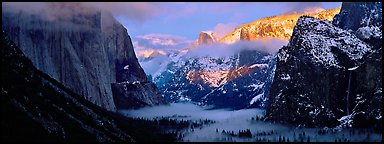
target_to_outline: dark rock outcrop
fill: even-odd
[[[357,112],[349,118],[353,121],[352,125],[355,127],[374,127],[379,131],[381,131],[382,125],[382,2],[368,2],[352,3],[344,2],[340,14],[336,15],[334,19],[333,24],[343,29],[352,31],[357,37],[372,46],[373,52],[365,56],[362,64],[357,67],[352,75],[352,79],[356,80],[356,86],[351,88],[356,96],[355,105],[352,110]]]
[[[343,2],[342,5],[341,9],[339,14],[336,14],[332,23],[336,26],[346,30],[350,30],[355,31],[362,27],[369,26],[381,26],[382,16],[382,6],[381,2]]]
[[[112,84],[111,86],[115,104],[117,109],[121,109],[136,108],[144,106],[148,106],[161,104],[165,104],[167,102],[161,96],[160,92],[154,84],[148,80],[146,75],[144,71],[140,65],[136,56],[134,50],[131,39],[127,32],[125,28],[113,18],[113,16],[108,13],[102,13],[102,26],[103,38],[104,46],[108,52],[108,59],[112,77],[111,78]],[[127,90],[127,87],[131,83],[135,84]]]
[[[139,108],[139,107],[155,105],[159,104],[159,102],[165,103],[163,97],[156,97],[151,95],[161,95],[160,91],[158,89],[154,83],[148,81],[144,82],[137,81],[132,83],[126,82],[116,83],[112,84],[112,91],[114,94],[115,103],[116,107],[120,109]]]
[[[379,131],[381,128],[381,98],[382,93],[381,74],[381,24],[365,25],[361,28],[356,28],[351,24],[346,24],[338,23],[339,28],[328,22],[309,17],[300,17],[288,45],[279,50],[275,75],[271,88],[269,97],[270,104],[267,110],[266,119],[283,123],[303,124],[307,126],[324,126],[333,127],[337,126],[358,127],[374,127]],[[353,11],[364,11],[360,9],[350,9],[353,8],[367,8],[359,5],[361,3],[344,4],[340,13],[341,17],[355,17],[347,14],[353,14]],[[358,35],[358,29],[366,31],[362,37]],[[366,11],[381,11],[381,5],[379,9],[370,9]],[[372,5],[366,3],[362,5]],[[378,8],[378,6],[372,6],[371,7]],[[348,8],[344,8],[347,4]],[[350,30],[351,28],[357,31]]]
[[[106,112],[98,108],[66,88],[62,85],[47,75],[35,68],[30,60],[24,56],[22,52],[11,42],[7,39],[3,32],[2,37],[2,52],[1,56],[2,60],[2,88],[1,92],[2,98],[2,116],[4,116],[2,120],[2,133],[6,140],[10,140],[15,131],[20,133],[19,137],[29,139],[33,141],[41,140],[52,141],[59,141],[65,139],[69,141],[111,141],[115,140],[126,141],[134,141],[131,137],[118,128],[111,118],[104,117]],[[22,123],[16,124],[10,120],[15,120]],[[33,134],[31,129],[40,134]],[[17,138],[11,141],[18,141]]]
[[[39,14],[20,11],[9,10],[10,8],[2,11],[2,27],[4,31],[8,33],[10,39],[15,42],[38,69],[45,72],[78,94],[82,95],[90,101],[109,110],[116,110],[114,101],[121,101],[121,99],[114,99],[112,95],[121,95],[125,93],[113,94],[111,84],[114,83],[139,81],[144,83],[148,81],[144,72],[138,62],[134,52],[131,40],[126,29],[109,14],[105,12],[101,12],[77,3],[48,3],[52,7],[56,6],[58,11],[71,11],[67,14],[63,14],[52,12],[47,9],[42,8]],[[148,97],[158,97],[159,101],[150,104],[160,104],[164,102],[156,89],[152,89],[153,91],[146,91],[147,95],[143,95],[137,96],[152,99]],[[50,13],[54,14],[47,18]],[[136,91],[142,91],[142,89]]]

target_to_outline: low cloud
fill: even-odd
[[[288,3],[285,3],[284,6],[283,6],[287,14],[288,13],[297,13],[310,12],[314,11],[325,10],[321,7],[324,7],[324,3],[322,2],[292,2]]]
[[[172,35],[162,34],[146,34],[148,35],[137,36],[132,38],[135,49],[140,50],[147,50],[151,49],[158,50],[178,50],[183,49],[189,46],[193,41],[188,39],[184,37]]]
[[[214,28],[212,31],[216,34],[216,38],[220,39],[221,38],[225,36],[227,34],[233,31],[238,25],[239,24],[231,23],[224,24],[222,23],[218,23]]]
[[[140,23],[144,22],[156,14],[164,11],[159,7],[155,6],[153,3],[131,2],[69,2],[3,2],[2,5],[3,11],[12,12],[24,12],[40,16],[47,20],[54,20],[61,19],[70,18],[74,15],[88,13],[93,13],[97,10],[102,11],[108,11],[112,13],[116,17],[123,17]]]
[[[147,74],[151,75],[155,77],[162,71],[166,68],[167,64],[171,61],[170,55],[174,55],[179,53],[182,50],[186,48],[191,45],[193,41],[180,36],[171,35],[163,34],[149,34],[145,35],[139,36],[132,38],[134,47],[135,48],[135,52],[138,57],[139,61],[145,72]]]
[[[14,13],[23,12],[28,13],[34,15],[40,16],[42,18],[46,20],[52,21],[61,20],[65,20],[74,18],[78,14],[91,14],[95,13],[94,9],[88,6],[84,5],[80,3],[65,3],[53,2],[49,3],[41,2],[34,3],[34,2],[19,3],[5,2],[6,3],[2,3],[3,11],[8,12],[16,12]]]
[[[268,38],[270,39],[265,39],[253,41],[241,41],[231,44],[219,43],[215,43],[211,45],[201,45],[197,47],[191,49],[186,55],[186,56],[195,57],[203,57],[207,56],[212,57],[226,57],[231,56],[238,53],[243,50],[256,50],[273,54],[277,53],[278,49],[280,49],[280,48],[288,43],[288,41],[276,38]]]
[[[200,45],[196,47],[192,47],[186,51],[181,52],[190,45],[180,44],[173,44],[173,42],[167,42],[163,43],[155,42],[153,41],[159,41],[151,35],[141,36],[141,39],[138,41],[134,41],[134,47],[140,63],[146,73],[154,77],[158,76],[161,72],[165,70],[168,64],[173,61],[177,61],[179,56],[186,58],[197,58],[209,56],[210,57],[217,58],[233,56],[243,50],[257,50],[263,52],[274,54],[284,45],[288,44],[288,41],[275,38],[272,38],[254,41],[240,41],[232,44],[218,43],[214,43],[210,45]]]
[[[85,3],[88,5],[92,7],[97,8],[101,10],[105,10],[110,12],[116,17],[124,17],[129,20],[134,20],[140,22],[144,22],[155,15],[164,11],[165,10],[157,6],[153,3],[139,2],[92,2],[90,3]]]
[[[139,60],[140,64],[147,75],[151,75],[151,76],[155,77],[160,74],[160,72],[164,71],[165,70],[167,66],[170,61],[170,57],[166,55],[161,55],[163,54],[159,53],[156,52],[160,50],[156,50],[151,53],[151,54],[155,54],[148,60],[145,60],[145,56],[139,57]]]

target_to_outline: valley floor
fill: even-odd
[[[179,129],[176,133],[181,136],[179,141],[202,142],[218,142],[225,141],[248,142],[253,141],[277,142],[281,141],[298,142],[336,142],[343,142],[347,141],[354,142],[382,142],[382,133],[374,133],[369,129],[357,129],[355,128],[341,129],[301,128],[297,127],[267,122],[258,119],[264,116],[265,110],[255,108],[253,109],[244,109],[235,111],[226,109],[211,109],[208,107],[202,107],[189,103],[171,103],[173,104],[151,107],[147,107],[136,110],[121,110],[120,112],[129,117],[136,118],[143,118],[151,120],[158,119],[173,119],[179,121],[184,121],[188,120],[194,122],[201,122],[205,120],[211,120],[212,122],[203,123],[195,127],[191,126],[183,129]],[[251,135],[247,135],[247,130],[250,130]],[[176,130],[168,130],[174,132],[177,131]]]

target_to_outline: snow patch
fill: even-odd
[[[253,91],[255,91],[262,88],[264,85],[264,83],[260,83],[262,84],[252,84],[246,87],[251,88],[253,88]]]
[[[353,120],[352,119],[353,115],[352,114],[344,116],[337,120],[341,122],[341,126],[345,126],[352,127]]]
[[[350,71],[356,70],[359,66],[355,66],[357,67],[349,68],[347,69]]]
[[[251,105],[255,102],[260,100],[260,98],[261,100],[264,95],[264,93],[262,93],[258,95],[251,99],[253,100],[250,101],[250,105]]]
[[[291,78],[289,74],[282,74],[281,79],[283,80],[287,80],[291,79]]]
[[[129,69],[129,65],[127,65],[123,67],[125,68],[123,69],[128,70]]]
[[[191,99],[187,97],[182,96],[178,99],[181,101],[191,101]]]
[[[311,59],[315,63],[319,63],[322,65],[329,67],[340,67],[337,60],[335,54],[330,50],[334,49],[338,49],[342,53],[346,54],[351,60],[358,60],[362,58],[364,54],[371,51],[370,46],[361,40],[353,33],[336,27],[331,24],[327,21],[323,21],[318,19],[312,18],[301,18],[298,22],[299,27],[297,27],[295,32],[296,33],[292,36],[302,40],[301,48],[307,52]],[[290,56],[285,54],[286,52],[283,50],[279,52],[279,59],[285,61]],[[367,28],[360,30],[363,31],[364,29],[363,37],[370,35]],[[291,43],[288,45],[294,45]]]
[[[249,67],[249,68],[253,68],[257,67],[260,68],[264,68],[268,67],[268,64],[254,64],[250,66]]]

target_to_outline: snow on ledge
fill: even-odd
[[[359,66],[355,66],[357,67],[349,68],[347,69],[350,71],[356,70]]]
[[[264,94],[265,93],[262,93],[256,96],[250,101],[250,105],[251,105],[255,102],[261,99]]]

